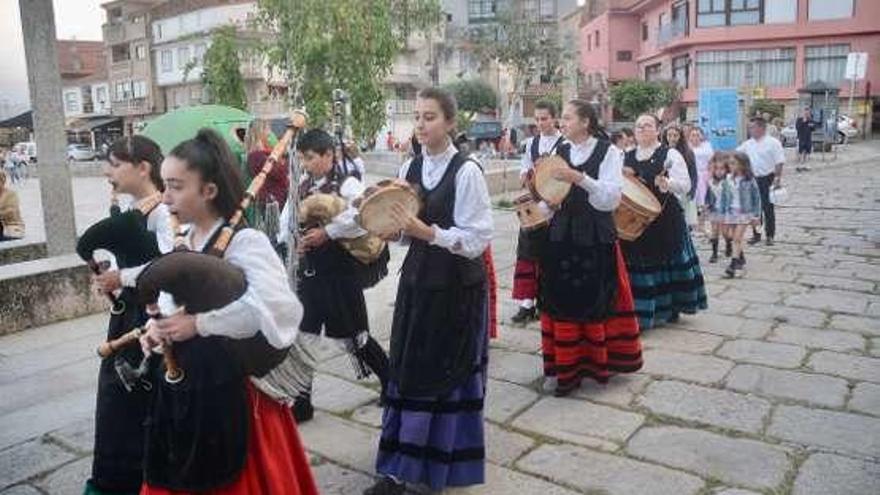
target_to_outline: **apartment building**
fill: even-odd
[[[798,90],[818,80],[839,88],[841,98],[849,98],[851,83],[843,78],[847,55],[851,52],[868,52],[869,58],[867,77],[855,85],[855,119],[870,119],[880,92],[880,65],[875,58],[880,51],[880,2],[861,0],[596,0],[586,2],[581,30],[581,69],[586,75],[586,84],[601,93],[618,81],[631,78],[676,80],[682,90],[682,100],[690,120],[694,115],[700,88],[735,87],[755,98],[766,98],[784,103],[788,119],[798,112]],[[870,85],[869,98],[864,97]]]

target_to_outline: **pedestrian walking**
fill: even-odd
[[[800,116],[798,116],[795,122],[795,127],[797,135],[798,146],[797,150],[798,154],[798,163],[801,164],[808,162],[812,149],[812,134],[816,127],[816,124],[813,120],[810,107],[805,107]]]
[[[758,185],[753,173],[748,155],[741,152],[735,152],[726,157],[730,173],[722,184],[718,212],[722,215],[727,238],[732,239],[733,249],[730,263],[725,272],[726,278],[732,278],[743,270],[746,262],[744,252],[744,239],[746,228],[750,225],[756,225],[759,221],[761,213],[761,199]]]
[[[766,134],[766,121],[762,118],[753,118],[749,126],[750,138],[739,146],[736,150],[744,153],[748,156],[760,193],[762,213],[762,220],[767,246],[773,245],[776,232],[776,222],[774,205],[769,199],[770,190],[781,187],[781,182],[783,167],[785,163],[785,154],[780,141]],[[761,234],[755,224],[749,244],[755,244],[761,241]]]
[[[710,224],[710,240],[712,252],[708,263],[715,263],[718,259],[719,239],[722,235],[725,240],[725,256],[732,257],[732,246],[731,239],[727,236],[727,232],[724,228],[724,214],[719,211],[722,191],[730,172],[727,152],[716,152],[710,160],[709,165],[710,175],[705,189],[704,206],[704,216]]]

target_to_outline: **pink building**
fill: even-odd
[[[749,88],[753,96],[784,102],[789,120],[797,113],[797,90],[818,79],[839,87],[843,113],[850,93],[850,81],[843,78],[848,52],[867,52],[869,57],[867,77],[856,85],[854,115],[858,121],[880,111],[880,1],[868,0],[587,0],[581,27],[580,65],[588,86],[600,102],[607,93],[607,86],[631,78],[676,80],[683,89],[682,100],[688,111],[688,119],[694,118],[699,88],[724,87]],[[866,89],[871,92],[866,104]]]

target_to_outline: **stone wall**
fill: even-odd
[[[33,243],[26,240],[20,241],[7,241],[0,244],[0,266],[7,265],[44,258],[48,255],[45,242]]]
[[[75,255],[65,255],[0,266],[0,335],[7,334],[64,320],[92,314],[107,309],[108,303],[106,299],[93,292],[90,287],[90,272],[86,265]]]

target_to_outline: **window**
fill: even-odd
[[[163,24],[161,23],[155,23],[154,26],[154,36],[155,40],[161,40],[163,37],[163,28],[162,30]]]
[[[135,58],[139,60],[142,60],[146,58],[146,46],[144,45],[136,45],[135,48]]]
[[[199,43],[195,45],[194,51],[194,55],[197,65],[201,65],[203,61],[206,50],[206,43]]]
[[[809,11],[808,15],[810,20],[821,20],[840,19],[853,17],[854,13],[854,0],[809,0]]]
[[[688,20],[688,3],[682,1],[672,5],[672,13],[671,18],[673,33],[674,36],[682,36],[687,34]]]
[[[672,77],[678,84],[682,88],[689,88],[689,74],[690,58],[688,54],[683,56],[677,57],[672,59]]]
[[[775,23],[793,23],[797,21],[797,8],[798,0],[775,0],[764,2],[764,23],[768,24]]]
[[[115,84],[115,88],[116,96],[115,101],[122,101],[126,100],[131,99],[132,95],[132,81],[120,81]]]
[[[194,85],[190,87],[190,103],[196,103],[201,102],[202,94],[202,87],[198,85]]]
[[[844,79],[847,56],[851,47],[847,44],[838,44],[836,45],[810,46],[805,47],[805,83],[807,84],[819,80],[823,81],[833,86],[840,84]]]
[[[767,87],[791,87],[794,83],[796,49],[791,47],[785,48],[754,50],[707,51],[697,52],[696,67],[698,83],[701,88],[724,87],[762,86]]]
[[[661,63],[650,65],[645,67],[645,80],[650,82],[651,81],[657,81],[661,79]]]
[[[625,62],[632,61],[632,51],[627,50],[625,51],[617,51],[616,56],[616,60],[620,62]]]
[[[189,47],[179,47],[177,54],[177,65],[178,69],[182,69],[186,67],[190,60],[190,54]]]
[[[555,4],[555,0],[540,0],[540,13],[541,17],[547,18],[548,17],[552,18],[556,16]]]
[[[102,86],[96,88],[95,93],[95,98],[98,108],[104,107],[108,101],[107,100],[107,89]]]
[[[115,63],[127,61],[130,59],[130,48],[128,44],[124,43],[123,44],[119,44],[111,46],[111,54],[112,62]]]
[[[659,16],[659,20],[658,24],[662,27],[662,26],[667,24],[668,22],[668,13],[666,12],[661,12]]]
[[[594,44],[597,49],[599,48],[600,44],[600,34],[598,30],[596,30],[595,33],[595,42]]]
[[[737,25],[752,25],[761,23],[762,11],[761,7],[762,0],[730,0],[730,8],[728,24],[732,26]]]
[[[494,19],[496,14],[496,0],[468,0],[468,13],[470,22],[479,22]]]
[[[142,80],[141,81],[137,81],[133,83],[132,93],[134,98],[146,98],[146,82]]]
[[[74,113],[78,112],[79,108],[79,100],[77,96],[76,92],[71,91],[64,94],[65,113]]]
[[[587,51],[591,51],[592,49],[592,36],[587,36]]]
[[[108,10],[108,15],[110,23],[116,22],[120,22],[122,19],[122,7],[116,7]]]
[[[643,22],[641,26],[641,37],[642,41],[647,41],[648,39],[648,24],[644,22]]]
[[[698,0],[697,13],[697,26],[702,27],[713,27],[726,25],[727,21],[726,12],[726,0]]]
[[[163,50],[161,53],[161,68],[162,72],[171,72],[173,68],[173,58],[171,50]]]

